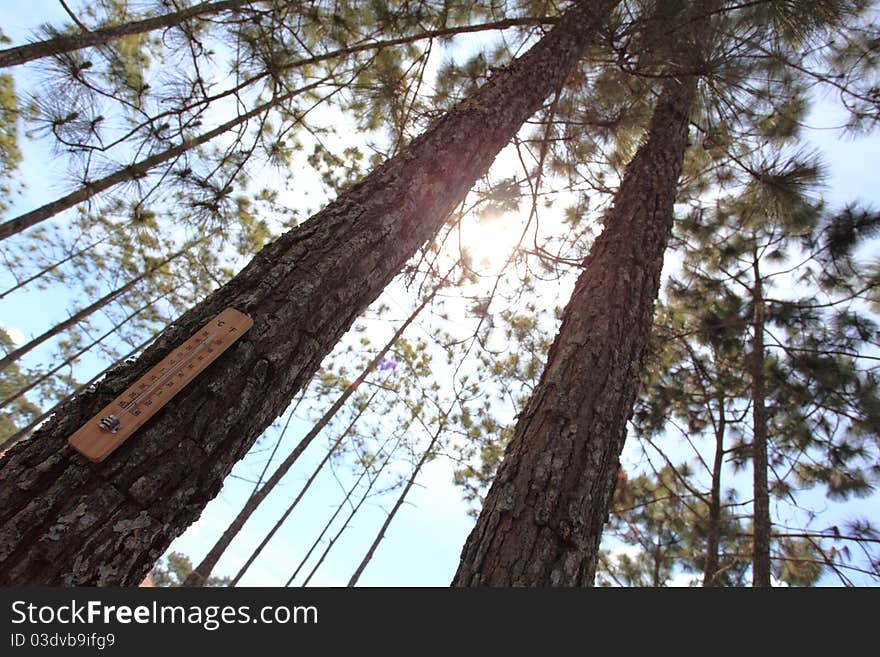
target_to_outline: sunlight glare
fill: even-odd
[[[478,216],[472,213],[463,218],[459,226],[459,236],[462,253],[470,258],[469,265],[478,273],[496,273],[503,268],[516,246],[522,231],[522,219],[516,211],[498,214],[485,214]]]

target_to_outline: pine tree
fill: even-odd
[[[475,527],[464,548],[455,586],[491,585],[587,585],[592,583],[598,555],[598,543],[617,469],[627,421],[635,396],[665,249],[672,223],[672,204],[685,152],[695,79],[669,80],[654,112],[645,143],[628,166],[613,206],[605,218],[606,228],[592,248],[565,313],[540,382],[521,417]],[[532,555],[523,561],[520,554]]]
[[[588,585],[592,582],[605,512],[611,498],[620,455],[646,349],[663,256],[672,225],[672,207],[687,140],[688,118],[694,91],[677,96],[687,100],[660,131],[656,130],[657,109],[648,136],[630,163],[605,222],[605,231],[595,242],[568,306],[541,380],[519,421],[475,528],[465,545],[454,585]],[[747,65],[751,55],[747,49],[758,31],[782,52],[817,27],[849,15],[847,9],[834,3],[818,3],[815,15],[800,18],[786,9],[773,16],[772,30],[757,28],[750,12],[725,14],[722,4],[703,3],[689,7],[692,13],[682,15],[680,3],[658,3],[656,20],[680,19],[671,30],[680,36],[669,40],[666,30],[646,31],[643,48],[635,51],[676,63],[681,68],[656,76],[679,78],[680,88],[687,88],[683,78],[697,76],[739,78],[738,87],[743,89],[742,78],[779,72],[778,61],[756,72]],[[772,106],[782,101],[771,92],[728,95],[716,89],[703,103],[703,126],[724,117],[724,131],[739,123],[730,108],[742,106],[745,118],[756,118],[756,106],[747,109],[747,97]],[[791,80],[772,76],[774,92],[791,87]],[[665,158],[662,167],[647,168],[651,158]]]
[[[179,552],[172,552],[166,556],[164,564],[158,562],[151,570],[149,576],[153,586],[160,587],[179,587],[191,572],[192,568],[191,560],[185,555]],[[205,586],[213,587],[228,586],[229,578],[211,577],[206,581]]]

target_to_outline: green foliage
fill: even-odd
[[[164,563],[158,562],[150,572],[153,586],[158,587],[180,587],[188,575],[192,572],[194,568],[189,557],[179,552],[172,552],[166,556]],[[211,576],[207,578],[204,585],[210,587],[228,586],[232,578]]]
[[[808,199],[815,168],[788,164],[746,186],[738,197],[719,200],[715,211],[691,214],[678,226],[689,246],[682,277],[669,279],[668,300],[660,312],[649,374],[633,420],[638,435],[649,442],[680,430],[692,445],[703,439],[716,439],[727,464],[712,477],[730,477],[751,460],[752,339],[755,329],[754,301],[760,280],[765,308],[765,337],[764,372],[766,379],[771,494],[779,505],[801,506],[800,497],[808,489],[821,486],[829,500],[843,501],[872,494],[879,480],[876,375],[865,356],[878,336],[876,322],[856,300],[873,287],[861,274],[856,254],[873,234],[870,214],[849,208],[838,214],[824,213]],[[778,580],[794,585],[813,585],[827,572],[836,573],[848,552],[837,550],[836,559],[827,556],[828,546],[822,534],[804,541],[782,528],[775,532],[774,563]],[[801,513],[809,532],[811,512]],[[694,481],[694,491],[708,490]],[[861,537],[852,535],[847,540],[858,543]]]
[[[0,445],[23,427],[28,425],[42,413],[39,406],[28,400],[27,396],[21,396],[4,407],[0,412]],[[5,400],[19,391],[27,382],[30,375],[16,364],[12,364],[0,373],[0,400]],[[5,329],[0,328],[0,345],[5,353],[9,353],[15,348],[15,344]]]
[[[8,208],[8,198],[12,191],[9,182],[22,157],[18,142],[19,101],[15,91],[14,81],[11,75],[4,74],[0,76],[0,216]]]
[[[869,126],[878,116],[877,38],[864,2],[837,0],[731,3],[714,0],[641,0],[624,3],[566,83],[517,136],[516,164],[487,177],[452,222],[476,219],[484,226],[515,224],[517,212],[534,204],[521,240],[497,276],[475,265],[478,252],[453,254],[454,230],[425,247],[384,301],[397,308],[437,279],[436,271],[461,256],[463,271],[430,318],[388,354],[396,369],[369,376],[327,432],[348,437],[334,462],[377,473],[392,449],[383,442],[392,435],[407,455],[387,489],[404,481],[423,446],[408,430],[445,428],[439,453],[455,461],[455,481],[472,507],[478,506],[540,374],[559,318],[556,295],[574,279],[620,174],[641,143],[658,93],[668,76],[699,75],[699,93],[681,189],[676,235],[684,268],[669,281],[634,427],[647,455],[681,435],[709,455],[720,441],[724,458],[718,481],[720,508],[712,509],[712,470],[676,460],[636,473],[616,500],[599,582],[659,586],[703,577],[710,515],[718,521],[720,536],[714,585],[741,585],[747,581],[750,526],[732,480],[750,463],[749,373],[754,278],[747,264],[756,254],[773,296],[767,301],[768,343],[765,366],[769,390],[772,491],[779,505],[814,487],[836,500],[871,494],[877,478],[876,451],[880,412],[876,372],[863,359],[877,343],[877,328],[867,304],[880,304],[880,265],[864,258],[878,227],[877,213],[854,206],[832,214],[815,197],[824,167],[797,144],[819,84],[838,92],[852,127]],[[370,0],[366,2],[260,2],[221,16],[42,60],[24,76],[0,75],[0,197],[11,197],[9,181],[20,161],[19,130],[69,166],[67,181],[53,180],[52,189],[76,187],[191,139],[266,102],[267,110],[146,174],[136,176],[68,214],[2,245],[9,289],[69,291],[71,308],[82,306],[188,245],[187,250],[139,286],[53,342],[49,356],[3,372],[3,390],[18,391],[61,363],[62,369],[7,410],[1,430],[10,434],[90,377],[78,353],[107,328],[114,337],[94,345],[90,358],[110,365],[224,282],[266,244],[308,214],[302,189],[322,200],[349,188],[455,103],[491,79],[547,27],[534,25],[464,37],[422,38],[424,31],[523,16],[558,16],[559,6],[543,0],[499,3]],[[305,405],[312,420],[359,375],[375,353],[377,330],[396,315],[381,303],[370,315],[372,330],[355,331],[315,378]],[[788,537],[779,529],[774,544],[776,577],[793,585],[812,585],[848,553],[832,539]],[[136,3],[103,0],[81,4],[81,19],[91,27],[123,23],[144,16]],[[175,552],[153,573],[158,585],[177,585],[191,568],[188,558]],[[413,39],[396,47],[370,47],[394,36]],[[46,36],[78,32],[78,26],[46,27]],[[860,525],[838,534],[866,538],[873,530]],[[797,263],[797,270],[775,288],[769,281]]]

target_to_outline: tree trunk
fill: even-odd
[[[6,239],[81,203],[117,185],[144,177],[155,167],[177,158],[196,147],[200,146],[293,98],[322,84],[325,80],[321,80],[277,97],[201,135],[184,140],[181,144],[157,153],[116,171],[98,180],[87,182],[73,192],[0,224],[0,240]],[[319,55],[284,66],[282,70],[288,70],[367,50],[389,47],[421,39],[445,36],[548,22],[542,19],[524,18],[457,28],[447,28],[430,31],[410,37],[404,37],[354,46]],[[253,83],[270,75],[264,72],[247,80],[233,88],[216,95],[210,100],[215,100],[232,95]]]
[[[50,273],[59,267],[87,253],[108,239],[111,235],[106,235],[100,239],[81,249],[68,255],[60,260],[27,277],[9,288],[0,293],[0,301],[8,295],[26,286],[32,282]]]
[[[118,331],[127,323],[169,294],[166,293],[135,310],[100,336],[78,350],[44,373],[22,387],[0,402],[0,410],[26,394],[56,374],[62,369],[72,365],[82,356],[93,348]]]
[[[661,578],[661,574],[663,555],[663,532],[665,523],[661,520],[658,528],[656,542],[653,547],[653,551],[652,588],[659,588],[665,583],[665,579]]]
[[[345,430],[340,434],[327,451],[321,462],[314,468],[313,472],[284,512],[254,550],[229,583],[231,587],[236,586],[249,568],[272,538],[283,525],[310,488],[312,484],[352,430],[363,414],[370,406],[373,400],[381,389],[377,387],[365,404],[355,415]],[[193,585],[185,583],[191,580],[189,575],[183,585]]]
[[[631,416],[652,323],[654,302],[658,292],[664,251],[671,232],[675,194],[687,144],[688,118],[696,82],[690,78],[682,82],[670,81],[658,102],[644,143],[628,166],[621,185],[605,218],[605,229],[593,245],[565,312],[542,377],[520,418],[476,525],[465,545],[453,586],[590,586],[593,582],[602,530],[615,484],[628,420]]]
[[[723,396],[718,397],[719,419],[715,431],[716,444],[713,462],[711,487],[706,534],[706,557],[704,566],[703,583],[704,588],[718,585],[715,579],[718,573],[719,560],[720,527],[721,505],[721,483],[726,425],[726,416]]]
[[[289,587],[310,557],[345,506],[347,505],[363,479],[370,471],[369,466],[365,466],[354,483],[347,491],[345,496],[325,524],[322,530],[285,584],[285,587]],[[386,457],[383,467],[390,459],[390,457]],[[335,541],[335,537],[330,543],[331,547]],[[347,526],[347,522],[351,520],[351,515],[344,526]],[[370,483],[378,478],[378,474]]]
[[[213,129],[195,137],[186,139],[181,143],[119,169],[97,180],[87,182],[73,192],[0,224],[0,240],[6,239],[81,203],[119,184],[143,178],[153,169],[162,164],[171,161],[196,148],[270,110],[282,103],[321,84],[322,80],[284,94],[275,96],[271,100],[220,125]]]
[[[565,13],[554,29],[530,50],[452,110],[394,158],[385,163],[305,223],[265,247],[239,274],[181,317],[138,360],[105,379],[97,388],[71,401],[30,440],[11,449],[0,463],[0,585],[133,585],[140,582],[151,565],[219,491],[225,476],[318,368],[321,360],[422,244],[436,234],[449,215],[522,125],[563,82],[618,0],[581,0]],[[65,439],[218,312],[230,305],[253,317],[251,330],[174,398],[133,437],[100,464],[92,464],[69,447]]]
[[[78,386],[69,394],[26,426],[20,429],[14,434],[5,439],[0,445],[0,457],[11,447],[23,439],[37,426],[51,416],[74,397],[87,389],[106,374],[123,363],[150,344],[156,337],[150,336],[123,356],[95,375],[88,381]]]
[[[178,11],[127,23],[69,35],[61,35],[51,39],[7,49],[0,51],[0,68],[18,65],[37,59],[99,45],[103,45],[121,37],[144,33],[163,28],[174,26],[194,17],[210,15],[237,8],[253,0],[224,0],[219,2],[204,2]]]
[[[361,496],[357,504],[352,507],[350,512],[335,535],[331,538],[315,564],[300,586],[306,587],[334,546],[348,528],[351,522],[368,499],[373,488],[390,461],[395,450],[391,450],[373,476],[369,478],[367,487]],[[350,490],[339,509],[343,506],[353,493],[357,485],[356,483]],[[287,582],[285,586],[290,586],[296,575],[296,571]],[[370,471],[368,466],[362,473],[362,476]],[[303,566],[303,560],[297,570]]]
[[[753,262],[754,283],[753,294],[754,311],[753,320],[752,363],[753,444],[753,483],[754,487],[753,518],[753,587],[771,587],[770,541],[771,527],[769,508],[768,473],[767,417],[765,401],[764,344],[764,305],[762,281],[756,251]]]

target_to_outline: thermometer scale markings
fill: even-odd
[[[194,335],[167,356],[70,437],[69,442],[72,447],[94,462],[100,462],[123,442],[251,327],[253,323],[251,318],[232,308],[227,308],[211,320]]]

